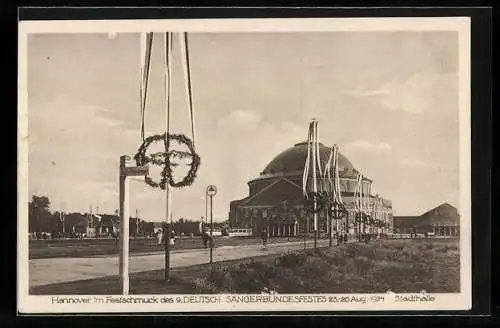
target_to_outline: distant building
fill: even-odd
[[[69,213],[64,215],[64,232],[71,234],[85,234],[85,236],[89,237],[108,236],[112,234],[117,234],[119,231],[119,223],[120,221],[118,217],[114,215],[102,214],[95,214],[91,215],[87,213],[86,214],[78,213]]]
[[[118,217],[114,215],[103,214],[98,216],[100,221],[96,223],[97,227],[97,231],[99,235],[103,235],[116,234],[119,232],[119,217]]]
[[[444,203],[432,209],[419,216],[394,216],[394,233],[404,234],[413,233],[422,233],[433,234],[436,236],[460,236],[460,216],[456,208],[447,203]]]

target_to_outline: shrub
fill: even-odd
[[[197,278],[193,280],[193,289],[197,292],[203,294],[216,293],[217,291],[217,287],[214,283],[210,281],[205,278]]]
[[[433,242],[407,241],[390,241],[386,242],[361,244],[352,244],[316,251],[289,251],[271,260],[248,259],[235,264],[215,264],[212,275],[207,269],[200,279],[194,282],[195,289],[200,292],[215,292],[260,293],[265,288],[282,293],[329,293],[376,292],[385,293],[388,289],[397,292],[418,292],[425,289],[430,292],[457,291],[459,284],[459,256],[457,247],[452,245],[429,246]]]
[[[294,252],[287,252],[276,260],[276,265],[281,266],[285,268],[294,268],[298,266],[300,266],[304,264],[306,260],[305,256],[302,254],[298,254]]]
[[[445,245],[436,249],[437,252],[445,253],[449,251],[450,249],[451,248],[447,245]]]

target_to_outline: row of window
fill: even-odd
[[[379,212],[379,218],[384,221],[385,221],[390,218],[390,214],[386,212]],[[267,218],[268,216],[268,211],[263,209],[261,213],[263,218]],[[354,218],[355,214],[354,212],[350,211],[348,211],[348,218]],[[258,210],[254,210],[253,216],[256,217],[260,216],[259,215]],[[276,214],[271,214],[271,218],[276,218],[280,216]],[[294,215],[290,215],[289,218],[294,220],[297,217]],[[246,217],[249,218],[247,213]],[[305,214],[303,211],[303,215]]]

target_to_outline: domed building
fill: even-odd
[[[249,188],[249,196],[243,199],[230,202],[229,224],[231,228],[252,228],[254,233],[258,234],[266,227],[271,236],[294,236],[306,233],[312,233],[314,228],[313,215],[305,211],[302,184],[303,175],[308,149],[307,142],[299,143],[277,155],[264,169],[257,178],[248,182]],[[349,213],[345,219],[339,221],[338,225],[332,220],[333,231],[338,227],[340,231],[357,234],[357,226],[354,222],[354,196],[358,176],[358,172],[352,163],[343,155],[339,153],[338,158],[340,181],[340,186],[342,199]],[[382,228],[385,233],[392,231],[392,206],[391,202],[376,195],[369,194],[368,201],[371,209],[369,214],[378,219],[388,223],[390,227]],[[330,154],[330,148],[320,143],[319,148],[319,159],[324,169]],[[324,211],[318,214],[318,230],[323,234],[328,231],[328,220]],[[369,191],[373,180],[363,177],[364,190]],[[312,178],[308,178],[308,183],[312,183]]]

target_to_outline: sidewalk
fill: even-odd
[[[109,256],[105,257],[81,258],[65,258],[33,259],[29,261],[29,285],[34,286],[104,277],[118,275],[118,256]],[[213,249],[213,258],[214,262],[245,258],[271,254],[277,254],[291,250],[298,250],[304,248],[304,242],[291,242],[289,243],[280,243],[268,244],[266,250],[263,250],[262,245],[226,246]],[[205,249],[187,250],[181,250],[171,253],[171,267],[175,268],[207,263],[209,262],[209,256],[210,248]],[[138,272],[162,269],[164,268],[164,253],[154,253],[156,254],[130,256],[130,272]],[[316,244],[320,247],[328,246],[329,240],[318,240]],[[306,248],[312,248],[315,242],[309,239],[306,243]]]

